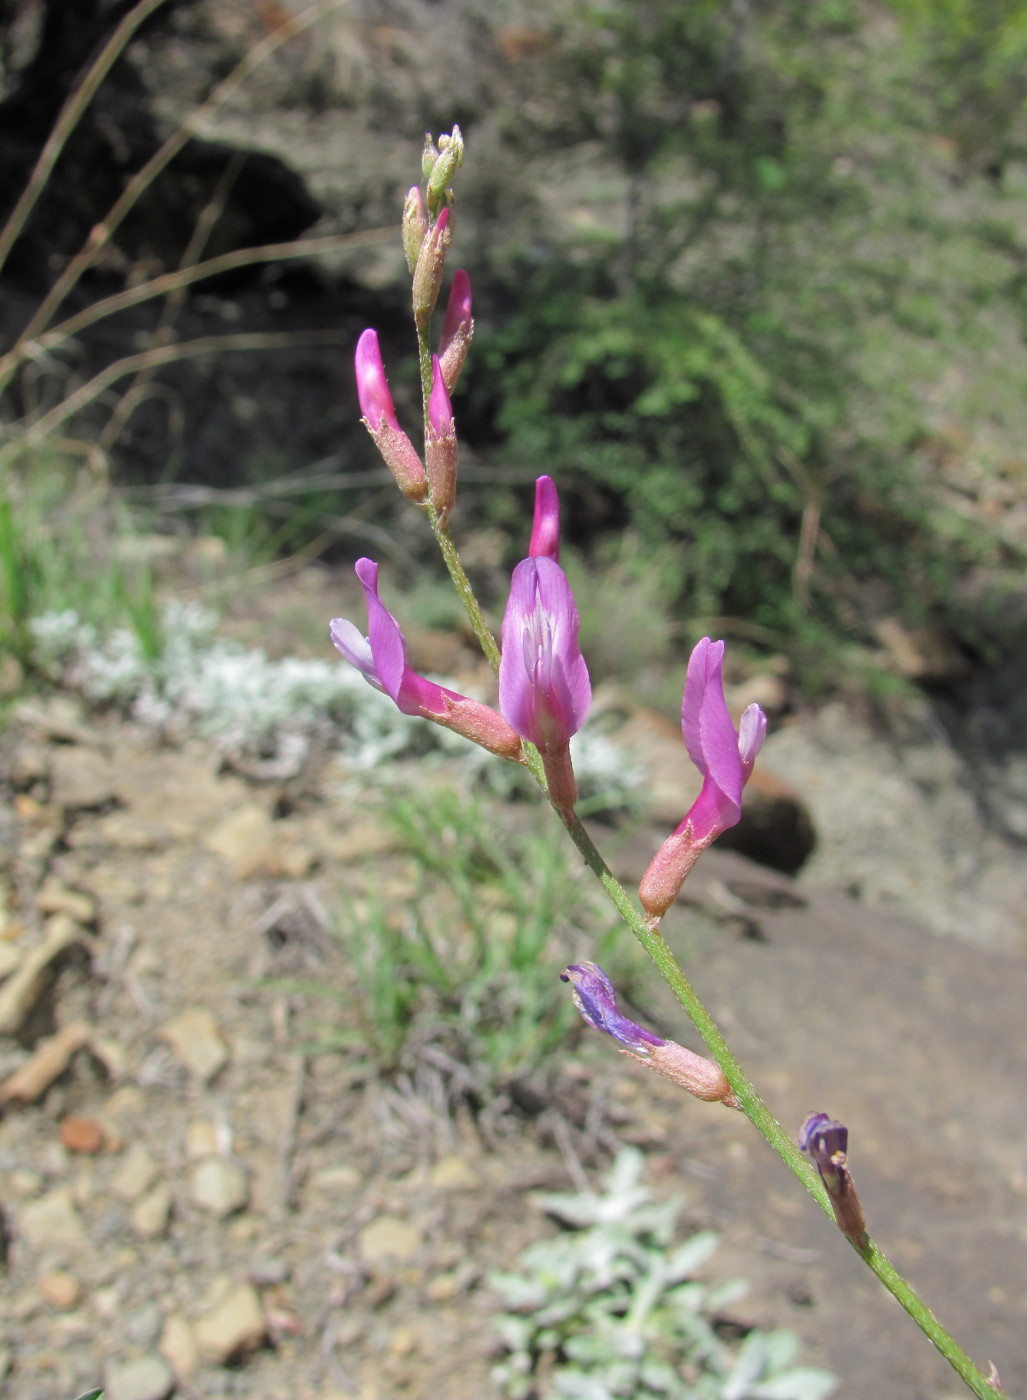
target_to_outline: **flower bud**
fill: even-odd
[[[419,503],[423,502],[427,494],[428,484],[424,467],[411,441],[399,426],[388,386],[376,331],[367,328],[359,338],[355,354],[355,373],[362,418],[383,458],[405,497]]]
[[[430,133],[426,132],[423,150],[421,167],[423,180],[428,181],[435,163],[439,157],[439,152]]]
[[[442,280],[445,260],[452,237],[448,208],[443,210],[423,241],[413,274],[413,309],[416,326],[421,333],[425,330],[437,300]]]
[[[459,268],[455,273],[449,297],[440,340],[439,353],[444,380],[448,393],[452,393],[460,375],[473,334],[474,325],[471,313],[471,287],[467,273]]]
[[[537,479],[534,519],[528,557],[545,556],[559,563],[559,506],[557,490],[551,478],[544,475]]]
[[[419,188],[415,185],[409,191],[404,204],[402,223],[402,239],[408,270],[412,275],[416,266],[418,255],[427,233],[428,223],[423,198]]]
[[[425,461],[433,506],[440,521],[445,522],[454,503],[457,471],[457,442],[453,414],[438,355],[433,357],[433,385],[429,400],[429,422],[425,445]]]
[[[462,163],[464,151],[464,145],[459,126],[454,125],[451,136],[441,135],[438,142],[439,153],[426,177],[427,183],[427,201],[429,216],[434,217],[446,199],[453,176]]]

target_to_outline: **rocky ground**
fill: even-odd
[[[731,1307],[730,1327],[786,1325],[801,1335],[804,1360],[836,1370],[841,1400],[957,1396],[961,1386],[739,1115],[693,1101],[623,1061],[595,1036],[575,1037],[539,1092],[471,1110],[444,1058],[424,1059],[407,1075],[381,1076],[355,1042],[339,1049],[337,1032],[355,1029],[352,974],[334,932],[337,910],[376,893],[392,908],[408,899],[417,874],[377,805],[374,775],[354,775],[337,755],[289,785],[226,770],[208,745],[165,743],[55,693],[20,702],[3,733],[0,845],[0,1074],[8,1112],[0,1128],[0,1183],[9,1249],[0,1287],[2,1393],[23,1400],[60,1400],[104,1381],[111,1400],[244,1395],[254,1400],[490,1396],[497,1343],[489,1321],[500,1309],[487,1277],[554,1226],[533,1203],[533,1191],[597,1183],[618,1140],[645,1147],[650,1183],[686,1198],[684,1226],[714,1226],[723,1236],[713,1274],[749,1278],[750,1296]],[[831,716],[792,725],[768,751],[824,823],[819,851],[798,883],[729,852],[705,856],[666,930],[778,1117],[795,1127],[812,1107],[844,1118],[871,1230],[981,1364],[994,1360],[1011,1395],[1027,1391],[1027,1148],[1021,1122],[1027,977],[1022,926],[1007,895],[1020,868],[1008,842],[994,901],[974,873],[982,920],[967,939],[954,918],[938,932],[902,918],[931,864],[910,870],[909,806],[882,803],[872,742],[849,809],[854,832],[893,830],[897,861],[855,852],[880,881],[860,884],[838,856],[838,787],[824,778]],[[680,740],[640,712],[623,741],[663,775],[652,801],[669,802]],[[654,846],[657,829],[598,833],[624,879],[637,878]],[[667,1030],[681,1020],[650,981],[637,1012]]]

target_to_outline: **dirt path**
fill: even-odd
[[[591,1035],[579,1044],[533,1114],[496,1113],[485,1128],[468,1111],[448,1112],[446,1072],[428,1065],[399,1084],[379,1080],[358,1052],[328,1049],[332,1032],[353,1027],[350,974],[330,929],[332,904],[381,886],[400,899],[408,872],[367,793],[335,762],[298,792],[221,773],[205,747],[153,748],[119,722],[93,720],[61,697],[27,712],[4,735],[6,794],[0,877],[7,904],[0,948],[3,1079],[22,1069],[58,1027],[68,1041],[71,1066],[47,1090],[31,1084],[0,1126],[0,1188],[12,1241],[0,1296],[2,1393],[23,1400],[68,1398],[107,1378],[111,1400],[244,1395],[253,1400],[481,1399],[493,1394],[490,1269],[510,1266],[523,1245],[554,1228],[530,1203],[533,1188],[570,1189],[568,1151],[595,1181],[616,1138],[644,1145],[660,1192],[685,1192],[688,1222],[723,1232],[714,1270],[751,1280],[751,1297],[735,1306],[737,1324],[788,1325],[804,1340],[804,1360],[839,1371],[841,1400],[956,1396],[960,1386],[737,1114],[689,1100],[622,1061]],[[693,907],[667,921],[671,939],[700,938],[689,959],[696,979],[783,1122],[797,1125],[811,1107],[844,1117],[871,1227],[981,1363],[994,1359],[1011,1394],[1027,1392],[1027,1156],[1022,1125],[1027,974],[1022,958],[966,948],[827,895],[811,895],[735,856],[713,854],[693,879]],[[635,878],[652,840],[642,837],[617,858]],[[24,971],[49,938],[52,958],[34,981]],[[645,1012],[677,1027],[675,1012],[655,994]],[[955,1002],[955,991],[970,992],[971,1017]]]

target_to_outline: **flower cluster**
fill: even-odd
[[[355,566],[367,603],[368,635],[347,619],[332,620],[331,637],[340,653],[405,713],[446,726],[510,761],[533,762],[528,745],[538,752],[550,801],[570,826],[578,794],[570,754],[570,739],[584,725],[591,703],[591,683],[579,642],[579,615],[567,576],[559,564],[559,503],[555,483],[544,474],[536,482],[534,518],[526,557],[514,567],[502,624],[498,664],[498,709],[448,689],[411,670],[400,625],[378,597],[378,564],[363,558]],[[363,421],[404,495],[426,510],[439,537],[448,537],[448,521],[456,502],[457,440],[452,398],[473,334],[470,282],[465,271],[455,272],[436,352],[429,347],[430,318],[440,293],[453,231],[450,182],[462,159],[463,146],[458,127],[450,136],[426,144],[422,165],[426,189],[411,188],[403,208],[402,237],[413,289],[413,309],[421,353],[425,433],[424,460],[398,422],[375,330],[364,330],[355,349],[356,380]],[[766,718],[757,705],[749,706],[736,729],[724,698],[722,669],[724,642],[702,638],[689,658],[680,713],[686,752],[703,777],[702,790],[676,830],[656,854],[640,884],[639,896],[651,928],[659,923],[703,849],[740,818],[742,792],[765,736]],[[732,1102],[720,1068],[629,1023],[617,1014],[612,988],[599,968],[582,963],[566,969],[579,1007],[588,1022],[614,1035],[625,1050],[705,1097]]]

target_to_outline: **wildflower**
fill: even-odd
[[[529,557],[545,556],[558,563],[559,557],[559,506],[556,488],[551,478],[545,475],[537,478],[534,520],[529,552]]]
[[[723,694],[722,663],[725,643],[704,638],[693,650],[688,665],[682,703],[682,730],[689,757],[703,776],[703,788],[682,823],[660,849],[642,879],[639,889],[640,899],[651,920],[658,921],[674,901],[682,883],[701,854],[721,832],[737,823],[740,817],[742,789],[749,778],[766,733],[766,717],[758,705],[750,705],[741,717],[739,731],[735,731]]]
[[[355,354],[355,371],[358,395],[363,421],[405,497],[421,503],[427,495],[428,484],[424,466],[411,441],[399,426],[385,374],[377,333],[372,329],[366,329],[359,338]]]
[[[829,1196],[839,1228],[861,1253],[867,1246],[867,1235],[862,1207],[849,1170],[847,1157],[848,1131],[846,1126],[821,1112],[808,1114],[801,1127],[798,1137],[799,1148],[808,1154],[816,1167]]]
[[[379,600],[377,588],[378,564],[363,557],[355,564],[355,572],[364,589],[368,612],[368,636],[364,636],[353,623],[345,619],[332,619],[330,626],[331,638],[340,654],[360,671],[369,684],[388,695],[403,713],[422,717],[461,734],[494,753],[515,761],[521,757],[521,741],[501,715],[482,703],[449,690],[417,674],[407,663],[405,642],[398,622]]]
[[[626,1018],[617,1011],[615,994],[610,980],[599,966],[591,962],[569,965],[560,975],[562,980],[571,983],[575,1005],[585,1022],[617,1039],[622,1053],[662,1075],[702,1100],[723,1102],[727,1107],[737,1107],[738,1103],[720,1066],[674,1042],[665,1040]]]
[[[515,568],[502,627],[502,646],[499,673],[499,702],[502,713],[515,731],[538,748],[545,768],[550,800],[565,817],[573,808],[578,796],[569,753],[569,739],[583,724],[591,704],[591,688],[587,668],[578,643],[579,617],[570,586],[562,569],[548,553],[522,560]],[[536,532],[542,533],[536,516]]]
[[[474,325],[471,312],[471,287],[467,273],[459,268],[455,273],[446,309],[439,346],[439,357],[441,362],[444,383],[448,392],[452,393],[460,375],[473,334]]]
[[[443,208],[435,224],[429,230],[422,243],[413,274],[412,300],[415,323],[419,332],[424,332],[436,303],[441,285],[446,255],[452,239],[452,230],[448,208]]]
[[[453,414],[438,354],[433,359],[433,380],[428,409],[429,422],[425,445],[425,462],[431,490],[431,501],[439,520],[444,523],[454,503],[457,468],[457,442]]]

